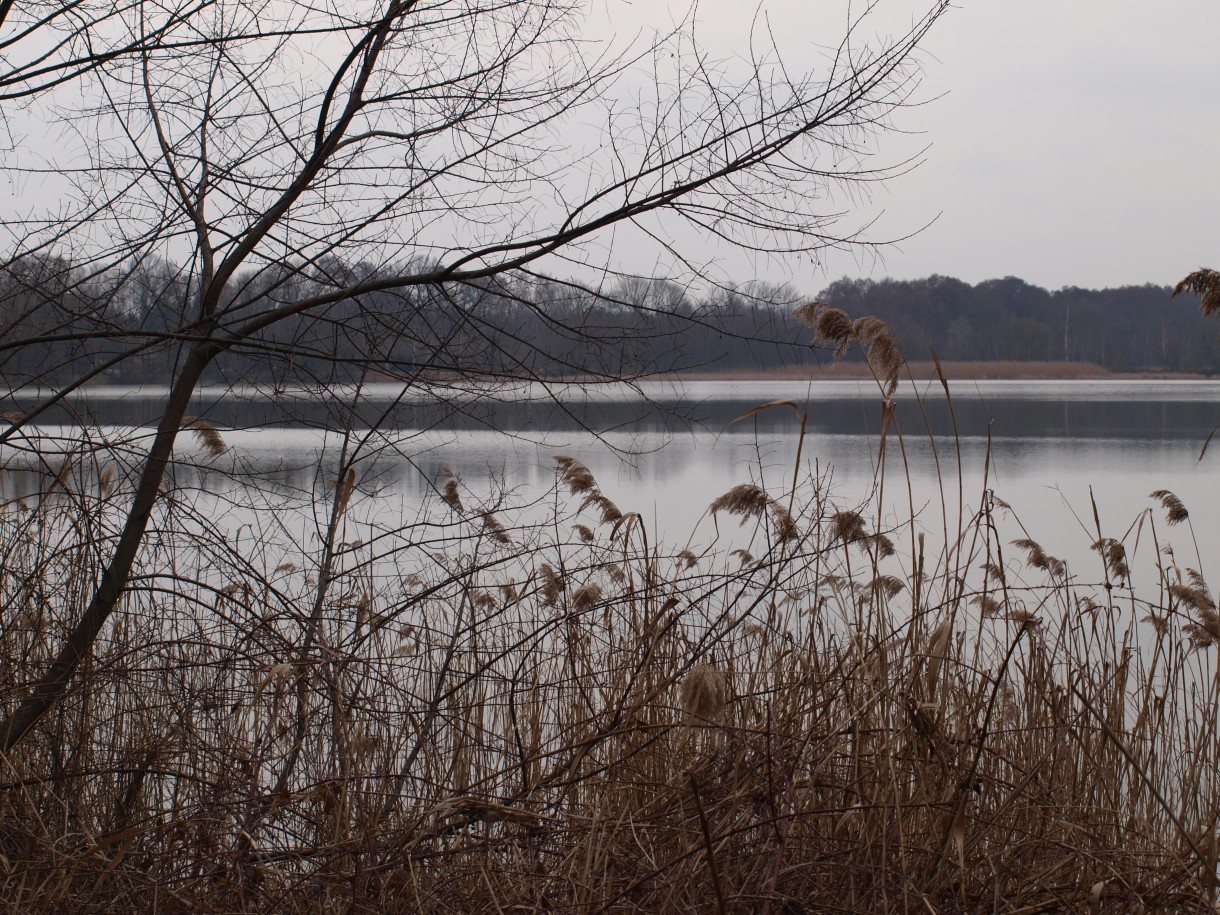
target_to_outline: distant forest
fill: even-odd
[[[1188,295],[1171,298],[1169,287],[1150,285],[1091,290],[1070,287],[1051,292],[1012,277],[971,284],[940,275],[913,281],[841,279],[812,297],[787,287],[760,283],[696,294],[671,282],[622,279],[597,292],[521,274],[481,283],[423,285],[403,290],[374,292],[282,321],[214,365],[207,380],[213,383],[315,384],[370,377],[404,377],[449,372],[497,377],[527,375],[616,377],[684,370],[756,370],[829,361],[826,350],[814,345],[812,330],[791,316],[794,306],[815,297],[856,317],[874,315],[889,321],[908,359],[977,360],[1089,362],[1114,371],[1220,372],[1220,317],[1201,318],[1197,300]],[[193,282],[183,271],[166,262],[142,263],[123,272],[93,275],[60,259],[15,262],[0,272],[0,371],[7,387],[59,383],[91,373],[99,381],[158,383],[172,377],[175,341],[192,332],[179,316],[192,313]],[[370,268],[330,262],[277,273],[269,270],[244,278],[239,300],[289,302],[377,274]]]

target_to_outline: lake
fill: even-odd
[[[275,487],[310,498],[326,483],[343,437],[334,430],[350,428],[369,456],[359,475],[361,491],[378,502],[375,514],[410,515],[443,484],[442,467],[452,468],[472,499],[506,490],[517,503],[539,498],[554,481],[554,455],[567,454],[589,465],[604,492],[624,511],[636,511],[671,542],[684,543],[712,500],[738,483],[754,480],[780,496],[791,484],[800,438],[795,404],[808,417],[800,456],[802,474],[817,475],[844,505],[864,504],[875,496],[881,403],[875,383],[858,381],[701,381],[592,386],[524,384],[494,389],[478,385],[447,385],[422,394],[391,383],[329,390],[201,389],[191,412],[218,426],[230,450],[217,458],[206,457],[188,434],[181,441],[178,482],[223,495],[236,526],[244,517],[236,507],[243,487]],[[1197,560],[1189,536],[1174,530],[1180,564],[1196,567],[1220,538],[1220,442],[1199,461],[1202,445],[1220,420],[1220,381],[1115,380],[950,382],[951,407],[939,382],[904,383],[895,395],[898,435],[888,434],[883,525],[899,529],[914,507],[918,528],[933,536],[945,526],[940,505],[950,505],[949,528],[957,529],[959,489],[966,518],[980,504],[985,488],[1012,507],[1023,526],[1049,552],[1069,559],[1075,568],[1100,563],[1087,547],[1096,537],[1091,492],[1105,533],[1135,546],[1135,523],[1153,504],[1148,493],[1167,488],[1184,500],[1204,555]],[[158,391],[97,385],[39,417],[27,447],[4,448],[0,497],[10,499],[37,490],[36,450],[51,451],[82,434],[139,444],[158,414]],[[38,395],[30,391],[3,398],[3,409],[30,410]],[[753,408],[774,401],[791,402],[748,415]],[[1164,533],[1163,511],[1153,516]]]

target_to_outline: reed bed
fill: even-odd
[[[1117,912],[1214,911],[1217,861],[1217,609],[1190,550],[1188,506],[1170,492],[1151,496],[1139,549],[1098,526],[1096,567],[1079,571],[1043,551],[1014,511],[985,491],[960,518],[947,507],[936,535],[911,522],[880,530],[870,506],[841,503],[826,478],[797,476],[784,492],[767,492],[747,480],[727,493],[707,493],[709,513],[690,545],[658,544],[638,515],[608,499],[586,466],[559,455],[549,511],[521,513],[464,489],[458,467],[438,479],[436,497],[410,524],[379,521],[355,460],[319,488],[318,525],[308,537],[271,524],[235,537],[188,488],[167,490],[130,592],[68,696],[0,765],[0,896],[11,911],[146,912]],[[87,601],[128,495],[122,473],[84,449],[73,462],[45,470],[42,487],[0,510],[0,697],[9,711]],[[222,431],[194,424],[207,455],[225,454]],[[887,349],[875,359],[885,393],[901,359]],[[1137,564],[1155,585],[1137,592]],[[282,510],[268,494],[260,518]]]

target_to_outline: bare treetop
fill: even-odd
[[[666,34],[633,43],[584,35],[585,3],[542,0],[409,0],[332,4],[273,0],[193,0],[167,4],[133,0],[124,4],[0,5],[0,100],[10,118],[56,130],[52,149],[24,141],[4,167],[18,185],[47,180],[45,197],[0,221],[5,246],[0,359],[70,342],[88,353],[87,367],[0,435],[0,444],[69,392],[117,367],[158,352],[173,378],[156,433],[137,475],[130,509],[87,608],[21,707],[0,725],[0,743],[10,748],[58,698],[125,590],[194,391],[207,371],[241,371],[238,357],[306,363],[320,382],[335,382],[339,337],[359,331],[365,341],[364,368],[418,384],[439,370],[452,376],[537,377],[528,330],[519,331],[527,355],[502,343],[515,332],[476,313],[490,288],[562,331],[561,362],[570,373],[624,378],[650,369],[606,354],[620,340],[657,332],[654,324],[624,325],[608,338],[585,326],[579,307],[560,317],[527,288],[548,275],[566,284],[579,266],[616,271],[615,241],[628,229],[652,238],[687,277],[701,272],[699,246],[716,239],[759,251],[800,253],[865,242],[854,229],[837,229],[836,185],[871,182],[887,173],[866,163],[869,140],[918,85],[914,49],[948,4],[930,2],[893,38],[863,43],[873,3],[833,41],[828,59],[799,73],[752,40],[750,57],[733,67],[718,67],[699,46],[690,19]],[[659,302],[636,307],[636,313],[690,320]],[[135,324],[125,304],[135,296],[148,301]],[[388,309],[376,293],[400,295]],[[300,335],[301,320],[323,327]]]

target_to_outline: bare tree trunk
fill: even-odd
[[[172,388],[116,548],[87,609],[68,636],[48,670],[32,688],[32,693],[0,726],[0,749],[9,752],[65,693],[80,662],[92,648],[102,628],[122,597],[167,469],[176,437],[198,381],[217,350],[211,342],[200,342],[193,345]]]

